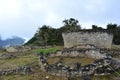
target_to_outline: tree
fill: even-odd
[[[104,28],[100,27],[96,26],[98,25],[92,25],[92,29],[95,30],[102,30]]]
[[[117,24],[113,24],[111,23],[107,25],[107,29],[110,30],[116,29],[117,28]]]
[[[50,30],[50,26],[44,25],[42,27],[38,29],[37,33],[35,35],[38,39],[38,40],[42,41],[43,44],[46,45],[47,45],[47,43],[49,39],[50,36],[49,35],[51,34]],[[42,42],[40,42],[40,43],[41,43]]]
[[[67,19],[63,20],[63,24],[64,22],[63,28],[62,26],[63,31],[77,31],[81,29],[80,25],[79,24],[78,25],[79,21],[73,18],[69,18],[71,19]]]
[[[68,31],[79,31],[81,28],[79,24],[78,20],[77,20],[73,18],[69,18],[71,19],[66,19],[63,21],[64,25],[60,28],[56,29],[46,25],[41,26],[43,27],[38,28],[38,29],[33,37],[32,39],[31,37],[31,41],[30,39],[27,44],[30,44],[28,43],[33,44],[39,45],[38,44],[41,46],[42,44],[42,46],[51,45],[63,45],[63,42],[62,33]]]
[[[116,44],[120,44],[120,27],[118,26],[116,25],[118,24],[113,24],[111,23],[107,25],[107,31],[108,29],[111,33],[112,31],[113,37],[113,43]]]
[[[92,29],[97,29],[97,25],[92,25]]]

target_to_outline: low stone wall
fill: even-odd
[[[105,58],[106,57],[106,53],[100,53],[100,50],[98,49],[81,49],[81,50],[69,49],[71,50],[67,49],[66,50],[58,51],[55,53],[48,55],[51,57],[59,56],[68,57],[68,56],[73,57],[78,57],[76,56],[85,57],[98,59]]]
[[[17,58],[19,56],[21,56],[26,55],[31,53],[25,52],[13,52],[15,53],[11,52],[13,53],[6,53],[0,54],[0,60],[4,59],[8,59]]]
[[[60,61],[59,59],[55,64],[49,64],[47,61],[45,56],[41,55],[40,56],[40,62],[39,63],[41,67],[41,70],[45,71],[53,75],[64,76],[82,76],[88,74],[86,75],[98,74],[99,68],[103,68],[104,72],[105,70],[104,75],[106,74],[110,74],[112,71],[112,69],[107,69],[108,67],[106,66],[111,65],[112,61],[111,58],[107,58],[101,59],[95,61],[91,64],[86,64],[88,65],[81,66],[81,64],[79,63],[74,64],[74,67],[69,66],[65,65],[62,64],[62,60],[60,57]],[[103,73],[102,71],[101,73]]]
[[[116,50],[108,49],[101,49],[100,52],[103,53],[107,53],[113,57],[120,57],[120,50]]]
[[[77,49],[71,48],[73,49],[66,49],[59,51],[58,51],[55,53],[49,54],[49,56],[53,57],[57,56],[61,56],[66,57],[66,56],[75,57],[79,56],[82,57],[86,57],[98,59],[105,58],[107,56],[116,57],[120,57],[120,50],[104,49],[95,48],[87,49]]]
[[[116,56],[114,55],[118,55],[120,54],[120,50],[103,49],[96,48],[82,49],[68,48],[70,49],[64,49],[60,51],[58,51],[55,53],[45,55],[41,54],[40,55],[40,61],[39,63],[41,67],[41,70],[45,71],[53,75],[64,76],[75,76],[92,75],[106,75],[111,73],[114,72],[113,69],[116,70],[120,69],[120,61],[118,60],[113,59],[111,55]],[[62,64],[62,60],[61,57],[79,57],[77,56],[84,57],[94,58],[96,59],[92,64],[88,64],[83,66],[82,67],[80,63],[76,63],[74,66],[74,67],[69,66],[65,65]],[[60,57],[60,61],[59,59],[55,64],[49,64],[47,61],[47,56],[52,57],[50,58],[55,57]],[[110,67],[111,65],[112,67],[112,68]]]
[[[0,71],[0,76],[5,75],[11,74],[15,74],[20,73],[20,72],[25,74],[28,73],[32,73],[32,69],[28,66],[22,66],[20,67],[19,67],[15,69],[10,70],[6,70]]]
[[[0,56],[0,60],[5,59],[17,58],[18,57],[14,54],[4,53],[6,54],[1,54]]]

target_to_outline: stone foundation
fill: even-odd
[[[113,53],[117,53],[117,51],[114,51],[106,49],[101,49],[97,48],[93,47],[95,48],[84,49],[68,48],[64,49],[60,51],[58,51],[55,53],[50,54],[46,55],[40,54],[40,59],[39,63],[41,67],[41,70],[45,71],[51,74],[51,75],[64,76],[77,76],[92,75],[107,75],[112,73],[113,71],[114,73],[113,68],[115,70],[116,70],[120,69],[120,61],[116,60],[114,60],[110,54]],[[80,63],[78,63],[74,64],[74,67],[68,66],[69,65],[64,65],[62,64],[62,60],[61,58],[63,57],[79,57],[77,56],[89,58],[93,58],[97,59],[91,64],[88,64],[83,66],[82,67]],[[50,58],[55,57],[60,57],[60,58],[55,64],[49,64],[47,60],[47,56],[52,57]],[[111,65],[113,69],[112,70],[110,67]],[[119,51],[118,55],[120,53]]]

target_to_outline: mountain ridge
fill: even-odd
[[[3,40],[3,39],[0,38],[0,46],[5,47],[11,46],[22,45],[25,43],[25,39],[22,38],[17,36],[13,36],[12,38],[8,38]]]

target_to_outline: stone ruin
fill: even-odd
[[[28,66],[23,66],[10,70],[0,70],[0,76],[4,75],[13,74],[21,73],[25,74],[32,73],[32,68]]]
[[[70,47],[81,45],[81,46],[88,44],[94,45],[95,46],[99,48],[111,48],[111,47],[113,36],[109,31],[105,30],[97,30],[99,31],[93,30],[81,30],[77,32],[68,32],[62,33],[64,43],[64,47],[67,48],[72,48]],[[83,47],[85,48],[86,46]]]
[[[65,65],[62,64],[62,58],[63,57],[64,57],[68,56],[68,55],[65,55],[63,54],[61,58],[61,55],[60,58],[58,61],[57,60],[55,64],[49,64],[47,61],[47,56],[53,57],[54,54],[54,57],[57,55],[53,53],[53,54],[50,54],[46,56],[47,55],[40,54],[40,62],[39,64],[41,65],[41,69],[51,74],[60,76],[61,75],[61,71],[63,76],[67,76],[72,75],[81,76],[85,74],[90,75],[94,74],[95,75],[100,74],[97,72],[97,68],[99,71],[99,68],[104,68],[102,69],[106,72],[103,74],[110,74],[111,71],[112,73],[112,68],[111,70],[108,66],[107,68],[108,65],[112,65],[112,58],[111,56],[106,54],[106,55],[102,57],[104,58],[100,58],[95,61],[91,64],[86,65],[82,66],[80,65],[82,64],[78,63],[74,64],[74,67],[69,66]],[[81,56],[81,52],[80,55],[78,56]],[[69,56],[71,55],[69,53]],[[77,56],[72,56],[75,57]],[[64,53],[66,54],[68,53]],[[102,75],[102,72],[101,73]]]
[[[4,49],[6,50],[6,51],[10,53],[22,52],[26,52],[32,49],[31,48],[30,46],[10,46]]]
[[[82,51],[83,50],[76,52],[78,53],[73,53],[77,50],[71,51],[73,50],[69,51],[66,48],[66,52],[65,50],[61,51],[62,54],[60,56],[60,51],[56,52],[57,53],[52,53],[45,55],[41,53],[39,56],[40,56],[39,59],[40,61],[39,62],[41,70],[45,71],[50,74],[53,75],[62,76],[69,77],[67,78],[74,76],[79,77],[83,77],[84,79],[85,80],[90,80],[90,77],[92,75],[98,76],[103,75],[108,75],[115,72],[116,71],[120,70],[120,60],[119,60],[112,58],[112,56],[108,53],[109,54],[105,53],[104,54],[103,52],[107,50],[100,50],[100,52],[102,52],[102,53],[93,53],[96,54],[100,54],[98,55],[102,54],[101,55],[103,54],[103,56],[98,58],[98,59],[95,57],[94,56],[90,58],[96,58],[96,59],[93,63],[81,66],[81,63],[78,63],[78,62],[73,65],[75,66],[71,66],[65,65],[63,63],[62,58],[67,56],[72,57],[82,56],[83,57],[84,55],[81,55],[81,51],[82,52],[83,52],[82,54],[84,53],[85,50]],[[51,57],[51,58],[55,57],[58,56],[59,58],[60,59],[53,64],[49,64],[47,60],[47,57]],[[74,54],[78,54],[76,56],[72,55]],[[120,55],[120,51],[119,53],[116,55]],[[85,79],[85,78],[89,78],[89,79]],[[84,56],[86,57],[88,57],[88,56]],[[112,50],[111,52],[113,52]]]
[[[24,55],[31,54],[27,52],[31,50],[31,47],[27,46],[11,46],[6,48],[0,47],[0,51],[4,51],[6,53],[0,54],[0,60],[9,59],[11,59],[16,58]],[[0,69],[0,76],[12,74],[22,73],[23,74],[28,74],[33,72],[32,69],[32,67],[30,65],[34,63],[30,63],[22,66],[19,66],[13,69],[7,69],[9,68],[5,69]]]
[[[64,45],[65,48],[63,50],[55,52],[56,53],[51,53],[46,55],[42,54],[40,54],[39,62],[41,69],[42,70],[47,72],[53,75],[62,76],[69,76],[67,77],[74,76],[80,76],[82,77],[86,80],[90,80],[89,76],[92,75],[107,75],[112,73],[120,69],[120,60],[117,60],[113,58],[112,57],[116,55],[119,56],[120,56],[120,50],[116,51],[109,49],[111,48],[112,40],[113,37],[112,34],[109,34],[105,32],[90,32],[88,35],[88,32],[82,33],[84,32],[74,32],[70,33],[63,33]],[[74,67],[66,65],[63,65],[62,58],[65,57],[79,57],[77,56],[89,58],[94,58],[96,59],[93,63],[82,66],[81,67],[81,63],[76,63],[75,62]],[[52,57],[56,57],[56,56],[60,58],[55,64],[50,64],[48,63],[47,58],[48,56],[52,58]],[[89,43],[93,40],[95,43],[92,42],[92,44]],[[83,39],[83,36],[85,40],[81,40]],[[97,40],[100,42],[96,42]],[[82,39],[81,37],[82,34]],[[69,41],[72,40],[74,41]],[[89,78],[87,79],[84,78]],[[89,40],[90,38],[91,40]],[[89,44],[87,44],[88,42]],[[93,38],[95,39],[92,39]]]

